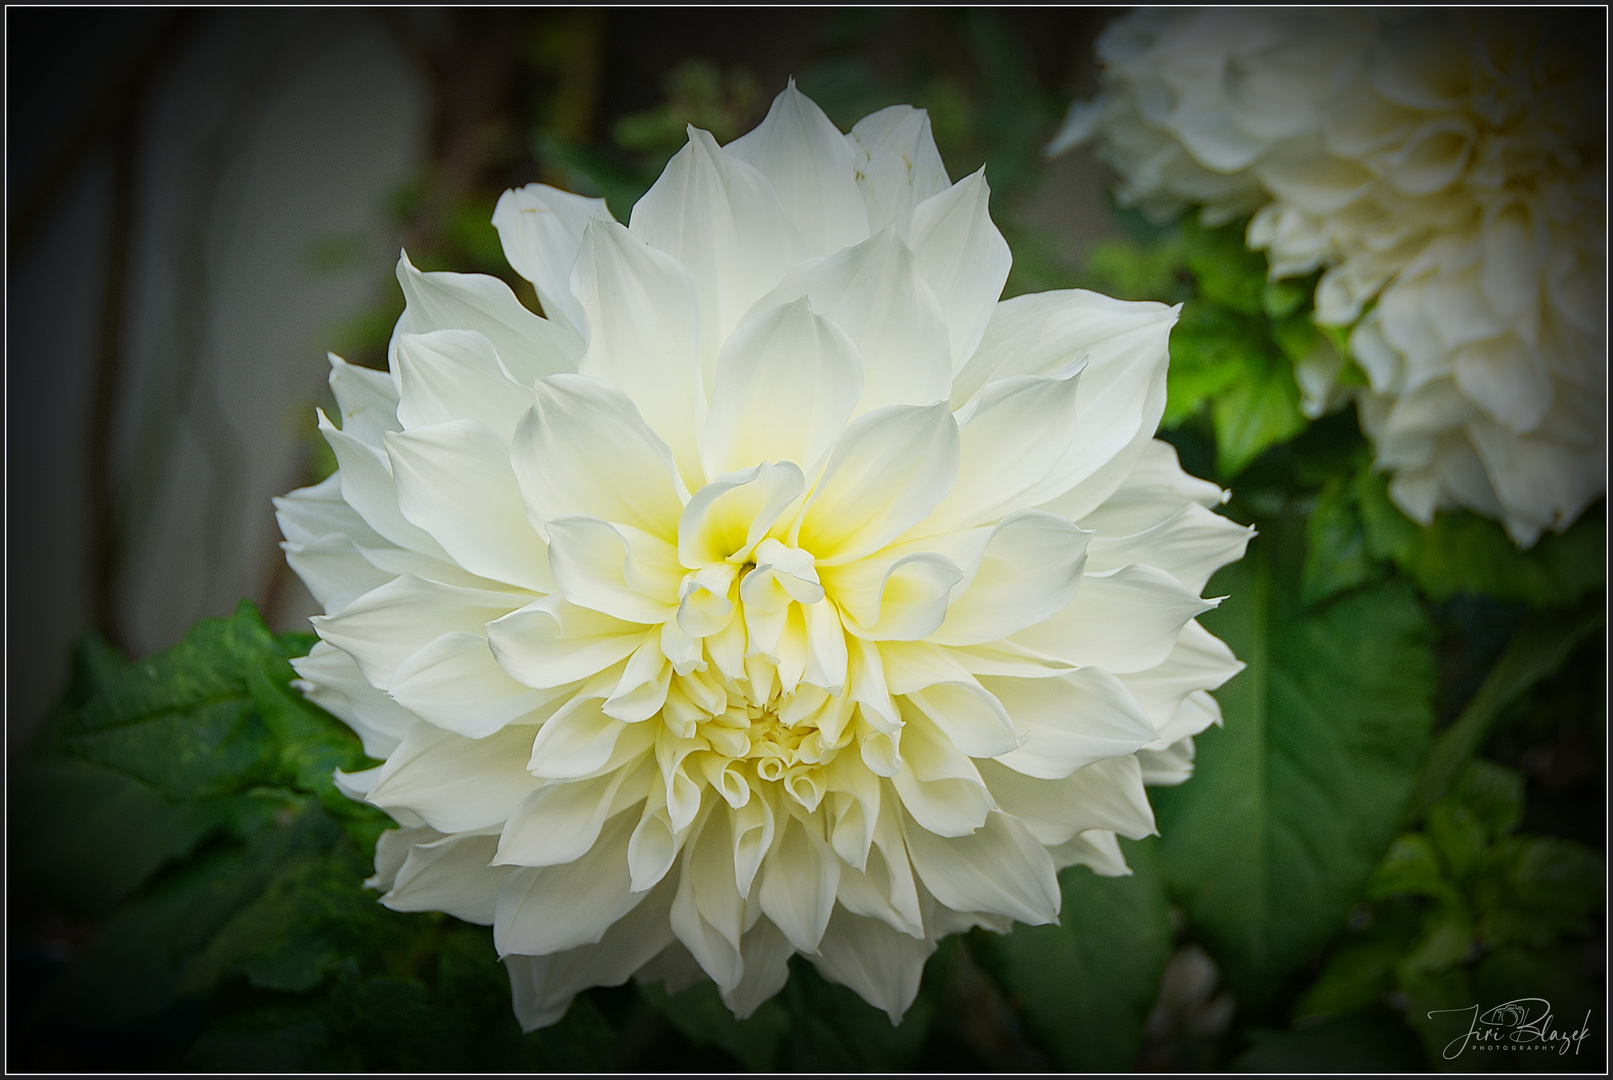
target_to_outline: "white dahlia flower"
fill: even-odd
[[[297,666],[306,694],[352,725],[383,766],[338,780],[403,824],[380,839],[375,883],[394,910],[437,910],[492,926],[524,1027],[556,1022],[578,990],[627,980],[712,978],[740,1016],[779,990],[794,952],[898,1019],[939,936],[970,927],[1054,921],[1061,901],[1055,870],[1079,862],[1107,875],[1127,872],[1115,838],[1154,832],[1143,784],[1181,782],[1190,770],[1192,736],[1218,717],[1211,690],[1241,666],[1195,619],[1208,575],[1242,553],[1250,532],[1210,511],[1223,492],[1186,474],[1154,431],[1162,412],[1171,308],[1073,291],[998,301],[1011,256],[988,214],[984,175],[949,182],[921,111],[890,107],[842,134],[792,85],[756,130],[723,148],[697,129],[623,227],[599,201],[536,185],[505,193],[494,218],[511,264],[534,285],[548,318],[532,315],[498,279],[398,268],[407,301],[384,374],[331,361],[342,427],[319,419],[340,471],[278,502],[288,559],[329,613],[313,620],[322,641]]]
[[[1237,9],[1140,11],[1116,21],[1099,40],[1106,87],[1098,99],[1074,106],[1051,152],[1101,135],[1100,155],[1120,172],[1119,199],[1161,221],[1196,203],[1211,226],[1254,211],[1247,242],[1268,252],[1273,278],[1301,276],[1325,267],[1314,301],[1319,324],[1351,327],[1350,349],[1371,383],[1359,396],[1360,417],[1400,508],[1425,525],[1440,508],[1459,506],[1503,520],[1513,540],[1528,547],[1547,529],[1563,531],[1606,490],[1606,337],[1605,98],[1599,16],[1577,32],[1562,12],[1449,9],[1406,12]],[[1337,356],[1299,371],[1312,416],[1340,400]]]

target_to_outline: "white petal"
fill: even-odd
[[[477,420],[458,420],[386,436],[385,443],[396,487],[399,510],[408,521],[429,533],[458,565],[480,576],[540,592],[553,590],[547,548],[523,513],[520,486],[510,465],[509,447],[497,433]]]
[[[504,282],[487,275],[440,272],[422,273],[403,254],[397,266],[397,276],[406,298],[406,307],[397,324],[389,350],[389,360],[396,371],[395,354],[400,335],[446,329],[478,331],[490,341],[508,372],[518,381],[528,385],[541,377],[575,370],[582,353],[582,342],[576,333],[534,315],[523,306]]]
[[[1003,813],[993,812],[976,833],[948,839],[911,824],[904,830],[915,870],[936,899],[954,911],[1005,914],[1029,926],[1057,922],[1061,898],[1053,864],[1046,851],[1017,820]]]
[[[1010,515],[991,531],[989,540],[973,572],[950,603],[945,621],[929,639],[945,645],[974,645],[994,642],[1052,616],[1066,607],[1079,589],[1091,535],[1057,516],[1040,511],[1023,511]]]
[[[862,389],[862,365],[854,345],[834,323],[814,313],[803,299],[746,318],[724,344],[717,362],[716,383],[702,441],[702,458],[709,476],[751,468],[761,462],[794,462],[807,471],[818,465],[851,416]]]
[[[877,111],[859,121],[846,138],[855,150],[855,178],[866,205],[869,230],[872,234],[892,225],[900,237],[907,238],[914,206],[947,189],[951,183],[933,139],[927,112],[905,105],[896,105]]]
[[[565,864],[538,868],[519,868],[509,873],[498,893],[494,923],[494,943],[501,956],[517,953],[540,955],[600,942],[607,930],[646,898],[644,894],[631,892],[623,849],[635,819],[629,813],[612,818],[591,850],[581,858]]]
[[[775,464],[760,464],[740,472],[718,476],[695,493],[684,508],[678,527],[678,548],[681,565],[693,569],[733,559],[743,559],[767,534],[784,510],[797,500],[805,487],[801,468],[790,462]]]
[[[1453,367],[1456,383],[1464,394],[1505,426],[1518,433],[1528,433],[1537,428],[1551,407],[1554,380],[1541,360],[1510,333],[1485,341],[1474,342],[1456,351]]]
[[[605,713],[596,693],[580,693],[555,713],[537,732],[526,767],[532,775],[548,779],[571,779],[587,777],[606,770],[617,754],[618,745],[631,728],[635,731],[623,749],[626,754],[633,754],[649,745],[649,738],[634,725],[627,724]]]
[[[478,332],[459,330],[443,330],[422,334],[399,334],[395,358],[401,391],[396,413],[405,430],[457,420],[479,420],[488,425],[507,444],[519,419],[531,405],[531,388],[522,386],[508,376],[490,342]]]
[[[283,542],[280,546],[285,551],[287,562],[326,612],[338,612],[360,596],[384,584],[395,576],[379,569],[366,560],[352,540],[343,535],[330,535],[303,543]]]
[[[383,760],[394,751],[416,718],[365,680],[349,655],[323,641],[318,641],[306,656],[292,659],[291,664],[301,679],[295,685],[310,700],[339,718],[360,736],[366,755]]]
[[[1006,281],[1012,260],[1009,247],[989,216],[989,189],[982,169],[914,207],[909,239],[916,258],[916,268],[935,293],[948,323],[953,372],[959,371],[975,352]]]
[[[862,415],[842,434],[798,524],[795,545],[814,554],[820,566],[850,562],[878,549],[925,517],[944,496],[956,477],[959,457],[957,426],[943,401],[930,406],[891,406]]]
[[[675,887],[669,882],[652,893],[610,927],[596,943],[538,957],[513,955],[503,958],[510,971],[514,1011],[525,1032],[560,1021],[576,993],[594,986],[615,986],[624,983],[674,943],[668,920]]]
[[[789,941],[767,918],[762,918],[746,932],[741,945],[741,955],[744,973],[739,985],[721,997],[738,1021],[751,1016],[759,1006],[783,988],[789,976],[788,958],[796,951]]]
[[[1014,635],[1012,641],[1042,655],[1077,665],[1094,665],[1115,673],[1135,672],[1156,666],[1170,653],[1185,622],[1220,602],[1201,599],[1163,571],[1139,563],[1108,572],[1084,574],[1079,592],[1068,606],[1050,619]]]
[[[1007,753],[1020,746],[1013,721],[1001,702],[987,688],[972,678],[934,683],[920,690],[907,691],[905,697],[922,711],[958,750],[973,758],[987,758]]]
[[[1097,875],[1103,877],[1129,876],[1132,872],[1126,863],[1114,833],[1103,830],[1090,830],[1048,851],[1058,867],[1080,865],[1088,867]]]
[[[1162,440],[1149,440],[1129,474],[1117,490],[1097,508],[1077,521],[1081,526],[1107,536],[1132,535],[1162,522],[1179,512],[1184,502],[1192,502],[1210,508],[1223,504],[1229,495],[1215,484],[1193,477],[1181,468],[1175,448]]]
[[[529,726],[508,727],[483,739],[469,739],[420,723],[415,726],[381,768],[378,782],[369,794],[370,801],[386,810],[397,806],[413,812],[434,828],[449,833],[480,829],[500,824],[540,782],[526,771],[526,756],[536,729]]]
[[[790,271],[773,291],[756,303],[753,314],[806,296],[815,312],[832,320],[854,343],[863,367],[859,413],[893,404],[925,405],[946,398],[950,388],[951,358],[946,319],[933,290],[918,272],[915,255],[889,228],[858,245],[826,257],[808,260]]]
[[[658,180],[634,206],[630,226],[632,233],[679,260],[692,271],[701,299],[702,354],[707,364],[714,362],[718,344],[726,338],[747,308],[780,281],[783,274],[805,256],[805,247],[798,229],[787,217],[770,182],[752,166],[723,153],[708,132],[689,127],[689,143],[670,160]]]
[[[545,314],[553,323],[568,329],[586,341],[590,325],[570,288],[571,272],[581,245],[584,228],[594,218],[612,219],[605,200],[580,196],[535,182],[522,188],[504,191],[495,209],[491,222],[498,231],[507,262],[534,286]]]
[[[494,922],[494,898],[509,870],[490,865],[497,838],[494,834],[461,833],[430,842],[411,846],[387,893],[380,898],[381,903],[392,910],[405,912],[438,911],[469,922],[485,925]]]
[[[1052,848],[1089,829],[1104,829],[1134,839],[1157,834],[1154,818],[1144,787],[1143,775],[1136,756],[1130,754],[1091,763],[1060,779],[1034,779],[994,761],[981,762],[980,770],[1003,811],[1019,819],[1038,842]]]
[[[700,300],[690,271],[667,253],[656,249],[615,222],[601,219],[587,226],[570,284],[587,317],[591,332],[588,347],[577,371],[615,386],[631,397],[643,419],[670,447],[687,484],[700,483],[697,434],[710,387],[703,385],[700,366]]]
[[[760,903],[763,912],[795,948],[809,954],[816,951],[834,905],[839,878],[840,861],[813,829],[788,814],[760,871]]]
[[[272,500],[276,510],[276,518],[287,541],[302,544],[332,535],[347,538],[356,544],[370,546],[385,545],[386,541],[366,525],[362,518],[342,497],[340,475],[334,473],[318,484],[297,489],[285,496]]]
[[[826,568],[822,576],[827,590],[832,590],[835,601],[851,619],[845,629],[869,640],[916,640],[933,634],[946,618],[949,593],[963,578],[963,573],[948,557],[932,552],[918,551],[891,558],[872,557],[842,566]]]
[[[557,594],[539,599],[486,625],[487,637],[498,664],[519,682],[540,689],[558,686],[589,677],[622,660],[638,648],[650,631],[646,627],[623,621],[591,609],[578,607]]]
[[[679,584],[684,574],[672,544],[629,526],[615,526],[593,517],[567,516],[549,520],[550,558],[556,586],[568,601],[632,623],[657,624],[672,618],[677,606]]]
[[[774,100],[762,125],[722,148],[728,156],[750,164],[771,182],[786,215],[796,224],[811,255],[826,254],[859,242],[869,235],[867,215],[854,175],[853,151],[849,143],[818,106],[795,88],[793,80]]]
[[[1155,728],[1116,676],[1096,668],[1085,668],[1052,677],[1027,679],[981,676],[981,683],[996,696],[1026,738],[1022,746],[996,758],[1010,769],[1038,778],[1057,779],[1101,759],[1128,755],[1158,738]]]
[[[725,994],[739,987],[744,971],[740,945],[746,906],[736,887],[728,813],[720,810],[709,815],[703,828],[696,826],[697,834],[684,846],[682,874],[670,917],[673,932]]]
[[[556,697],[557,691],[535,690],[515,681],[499,667],[483,634],[458,631],[444,634],[409,657],[397,668],[389,694],[397,703],[438,727],[471,738],[481,738],[527,716]]]
[[[519,481],[529,520],[542,531],[548,520],[572,513],[636,527],[674,544],[683,503],[670,449],[644,422],[630,399],[615,387],[583,376],[562,375],[539,381],[533,409],[520,421],[512,445],[512,463]]]
[[[899,1023],[918,993],[925,963],[937,946],[930,938],[915,938],[899,933],[880,922],[841,910],[835,913],[813,960],[819,971],[828,981],[849,987],[871,1004],[884,1010],[893,1026]]]
[[[1121,681],[1163,737],[1169,735],[1172,740],[1181,736],[1168,733],[1164,725],[1174,717],[1185,698],[1195,691],[1216,689],[1245,667],[1222,641],[1208,632],[1195,620],[1188,623],[1168,657],[1157,667],[1119,677]]]
[[[1142,532],[1129,536],[1096,536],[1088,546],[1087,570],[1094,573],[1116,569],[1129,563],[1146,563],[1168,572],[1192,592],[1199,593],[1216,570],[1241,557],[1254,532],[1253,527],[1238,524],[1195,503],[1190,503],[1174,516]]]
[[[946,837],[966,836],[980,828],[995,805],[972,762],[943,735],[928,718],[909,705],[902,710],[905,721],[901,734],[901,768],[892,779],[902,804],[925,831]]]
[[[370,684],[389,690],[401,663],[441,635],[452,631],[481,632],[486,624],[511,612],[523,598],[508,594],[443,585],[404,575],[358,599],[334,616],[315,616],[311,620],[320,636],[352,656]]]
[[[584,780],[549,782],[527,797],[506,822],[499,835],[495,862],[502,865],[543,866],[570,862],[584,855],[596,842],[606,820],[642,799],[642,787],[623,793],[623,783],[631,777],[636,781],[648,779],[649,772],[641,766],[637,769],[630,767]]]
[[[372,446],[332,426],[321,409],[317,414],[319,430],[336,457],[339,469],[338,474],[343,498],[377,534],[398,546],[446,561],[449,557],[428,533],[407,521],[398,509],[396,488],[388,456],[377,446]]]
[[[328,381],[339,408],[344,432],[366,445],[379,448],[385,432],[399,430],[399,391],[392,377],[387,373],[349,364],[335,354],[327,354],[332,368]]]
[[[960,426],[961,464],[958,480],[947,498],[925,524],[925,530],[936,531],[964,528],[997,520],[1007,511],[1041,503],[1065,492],[1080,475],[1074,471],[1085,467],[1083,448],[1076,445],[1088,436],[1077,415],[1079,373],[1073,366],[1060,376],[1022,375],[999,379],[985,388]]]

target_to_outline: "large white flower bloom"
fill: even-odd
[[[1440,507],[1462,506],[1503,521],[1517,543],[1532,545],[1544,529],[1563,530],[1605,490],[1607,353],[1605,323],[1605,138],[1600,53],[1588,42],[1541,12],[1444,10],[1402,13],[1222,9],[1136,12],[1114,23],[1099,40],[1106,87],[1099,99],[1073,107],[1054,151],[1101,134],[1101,154],[1120,172],[1119,198],[1161,220],[1197,203],[1212,226],[1252,211],[1249,246],[1268,251],[1273,278],[1303,275],[1326,266],[1315,297],[1319,323],[1353,327],[1349,346],[1371,381],[1359,409],[1380,468],[1394,471],[1390,494],[1411,517],[1426,524]],[[1336,396],[1334,361],[1299,372],[1314,415]]]
[[[499,280],[398,267],[407,301],[384,374],[332,361],[342,428],[320,419],[340,472],[277,503],[289,560],[329,614],[313,619],[322,641],[297,666],[308,695],[348,722],[383,765],[340,782],[403,823],[378,845],[376,881],[388,906],[492,923],[525,1027],[554,1023],[580,989],[629,979],[711,977],[743,1016],[782,987],[792,952],[899,1018],[941,934],[1056,919],[1058,868],[1082,862],[1107,875],[1126,872],[1115,838],[1154,831],[1142,784],[1180,782],[1191,768],[1191,737],[1218,717],[1210,690],[1241,666],[1195,619],[1208,575],[1243,552],[1249,531],[1207,510],[1223,493],[1187,475],[1153,434],[1162,411],[1171,308],[1073,291],[999,301],[1010,253],[989,217],[983,174],[949,182],[921,111],[895,106],[864,119],[847,137],[792,86],[757,130],[723,148],[698,129],[622,227],[598,201],[535,185],[505,194],[494,217],[511,264],[534,284],[548,319],[533,316]]]

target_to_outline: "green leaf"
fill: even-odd
[[[1356,490],[1369,548],[1375,557],[1392,559],[1431,598],[1442,601],[1462,592],[1484,593],[1497,599],[1523,602],[1535,607],[1566,606],[1605,584],[1605,502],[1591,509],[1563,534],[1546,533],[1530,551],[1519,550],[1499,523],[1465,512],[1440,512],[1426,529],[1409,520],[1389,498],[1387,474],[1368,471],[1358,479]]]
[[[885,1012],[866,1003],[851,989],[826,982],[813,965],[799,957],[792,957],[790,978],[779,998],[789,1013],[790,1027],[781,1051],[781,1071],[810,1072],[909,1071],[922,1051],[935,1008],[933,992],[925,992],[937,983],[938,966],[944,965],[948,950],[944,948],[930,958],[920,992],[899,1026],[892,1026]]]
[[[1245,1004],[1257,1008],[1277,991],[1284,977],[1341,928],[1344,914],[1400,826],[1430,730],[1435,679],[1429,619],[1409,591],[1393,582],[1365,589],[1306,613],[1297,604],[1304,524],[1287,515],[1265,524],[1245,560],[1218,573],[1206,593],[1231,597],[1201,620],[1249,666],[1219,691],[1225,729],[1202,736],[1194,780],[1177,789],[1154,789],[1165,865],[1172,889]]]
[[[1398,961],[1414,947],[1422,934],[1421,901],[1405,897],[1361,908],[1352,913],[1351,926],[1329,957],[1316,981],[1299,996],[1290,1014],[1295,1021],[1317,1016],[1340,1016],[1371,1007],[1396,987]]]
[[[1301,599],[1307,605],[1311,605],[1382,576],[1380,565],[1367,550],[1365,532],[1350,489],[1350,478],[1340,477],[1332,480],[1321,491],[1306,526],[1307,548],[1301,583]]]
[[[1238,380],[1215,399],[1212,409],[1216,427],[1218,471],[1223,480],[1235,477],[1265,449],[1289,439],[1304,429],[1307,422],[1300,410],[1300,391],[1290,364],[1264,357],[1259,365],[1250,365]]]
[[[1016,928],[1007,937],[981,937],[977,950],[1023,1018],[1028,1031],[1062,1069],[1074,1071],[1129,1071],[1137,1060],[1146,1020],[1156,1000],[1160,978],[1171,953],[1173,935],[1155,841],[1123,842],[1132,877],[1100,878],[1084,867],[1070,867],[1059,876],[1064,896],[1059,925]]]
[[[328,849],[341,836],[337,826],[310,801],[297,816],[259,833],[244,847],[220,850],[191,863],[144,896],[112,915],[53,985],[42,1006],[46,1015],[90,1017],[116,1028],[161,1013],[187,991],[186,967],[207,949],[214,935],[241,909],[265,889],[283,865]]]
[[[1540,680],[1557,671],[1577,642],[1602,625],[1605,617],[1599,602],[1589,601],[1570,611],[1544,611],[1532,613],[1520,626],[1475,693],[1452,724],[1441,733],[1419,775],[1413,809],[1419,812],[1442,797],[1483,742],[1505,707]],[[1497,781],[1476,774],[1473,783],[1493,786]],[[1486,812],[1504,813],[1504,806]]]
[[[1419,895],[1457,902],[1458,896],[1448,881],[1434,844],[1424,834],[1412,833],[1396,838],[1366,883],[1366,896],[1372,899],[1384,899],[1397,896]]]
[[[715,1046],[729,1053],[753,1072],[772,1072],[776,1070],[780,1046],[790,1026],[790,1015],[776,997],[765,1002],[746,1020],[737,1020],[722,1001],[716,983],[704,980],[673,995],[667,995],[660,984],[638,984],[639,995],[652,1009],[666,1017],[683,1036],[696,1046]]]
[[[1263,313],[1267,281],[1267,260],[1263,253],[1250,251],[1245,245],[1246,222],[1238,222],[1209,231],[1187,218],[1181,228],[1183,253],[1188,267],[1197,280],[1200,295],[1209,302],[1244,315],[1255,316]]]
[[[1229,1071],[1264,1073],[1364,1073],[1421,1071],[1424,1059],[1417,1038],[1395,1014],[1385,1009],[1377,1009],[1287,1031],[1250,1033],[1255,1044],[1231,1061]]]
[[[1265,361],[1256,332],[1248,320],[1217,306],[1194,300],[1185,304],[1180,318],[1169,337],[1170,364],[1167,373],[1167,407],[1161,424],[1171,428],[1197,411],[1206,400],[1215,398],[1261,367]]]

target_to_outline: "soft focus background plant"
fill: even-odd
[[[393,229],[419,267],[507,274],[489,218],[499,191],[536,179],[605,197],[622,217],[695,123],[725,140],[755,124],[778,88],[761,80],[785,51],[799,84],[843,127],[884,104],[925,106],[952,176],[986,165],[997,219],[1016,256],[1006,294],[1079,285],[1120,297],[1184,303],[1173,343],[1166,431],[1187,469],[1234,490],[1226,513],[1261,530],[1246,558],[1212,581],[1207,594],[1234,597],[1204,620],[1250,667],[1218,693],[1227,722],[1201,739],[1197,776],[1182,788],[1151,791],[1163,836],[1125,847],[1135,875],[1113,880],[1067,870],[1062,925],[951,939],[931,961],[919,999],[901,1027],[799,963],[785,991],[746,1022],[734,1022],[708,983],[673,997],[631,985],[585,993],[559,1026],[520,1036],[488,930],[441,916],[389,913],[361,886],[384,816],[334,793],[329,773],[364,760],[347,731],[286,686],[310,635],[272,632],[252,605],[194,627],[175,647],[131,664],[119,650],[116,618],[77,645],[60,702],[8,769],[10,1066],[37,1069],[849,1070],[1602,1068],[1605,940],[1605,509],[1598,503],[1571,529],[1521,553],[1495,523],[1461,512],[1421,529],[1391,504],[1352,413],[1305,419],[1294,365],[1319,347],[1346,348],[1310,321],[1313,279],[1268,285],[1264,255],[1243,248],[1244,224],[1153,226],[1129,211],[1086,224],[1079,247],[1047,224],[1048,206],[1101,198],[1068,169],[1051,174],[1040,153],[1070,98],[1092,93],[1090,43],[1107,14],[852,10],[795,16],[721,15],[744,46],[668,12],[446,12],[440,21],[387,22],[425,71],[434,115],[425,164],[392,202]],[[1440,1057],[1452,1035],[1428,1010],[1547,997],[1565,1030],[1589,1013],[1593,1034],[1579,1053]],[[325,342],[352,361],[379,366],[402,299],[362,235],[336,232],[307,255],[329,274],[370,274],[377,303]],[[331,471],[309,426],[306,481]]]

